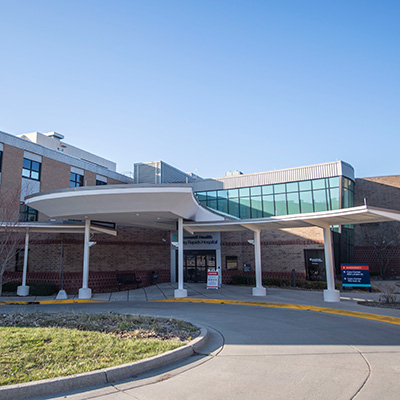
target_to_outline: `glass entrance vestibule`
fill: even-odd
[[[217,270],[221,275],[221,259],[220,236],[219,232],[205,233],[194,235],[186,234],[183,238],[183,278],[184,282],[207,283],[207,270],[210,269]],[[178,282],[178,252],[175,246],[171,246],[171,282]],[[171,234],[171,241],[176,242],[178,237],[175,232]],[[220,275],[220,282],[222,278]]]
[[[189,250],[184,252],[184,282],[192,282],[199,283],[206,282],[207,278],[207,273],[208,269],[216,269],[216,250]]]

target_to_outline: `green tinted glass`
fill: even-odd
[[[261,187],[259,186],[255,187],[250,188],[251,196],[260,196],[261,194]]]
[[[274,187],[274,193],[276,194],[285,193],[286,190],[285,185],[286,184],[277,184],[273,185]]]
[[[339,187],[340,185],[340,178],[338,177],[332,177],[334,178],[329,178],[329,184],[330,188]]]
[[[300,213],[299,193],[297,192],[293,193],[288,193],[287,196],[288,213],[291,214],[296,214]]]
[[[286,185],[286,189],[287,193],[292,192],[297,192],[298,190],[298,182],[290,182],[292,183],[287,183]]]
[[[285,215],[287,214],[286,199],[286,195],[284,194],[277,194],[279,195],[275,195],[275,201],[276,215]]]
[[[349,194],[349,206],[352,207],[354,206],[354,192],[351,191]]]
[[[231,198],[235,198],[239,197],[239,193],[238,189],[231,189],[229,190],[228,191],[228,196],[231,200]]]
[[[313,212],[312,193],[313,192],[310,191],[306,192],[300,192],[300,199],[301,213],[308,213]]]
[[[250,198],[241,198],[240,201],[240,218],[242,219],[246,219],[250,218],[251,214],[250,202]]]
[[[260,218],[263,216],[262,211],[262,197],[260,196],[252,196],[251,201],[251,217],[254,218]]]
[[[273,194],[273,185],[269,185],[267,186],[263,186],[262,189],[262,194],[264,195]]]
[[[217,191],[217,197],[220,199],[227,199],[228,197],[228,191],[226,190],[221,190]]]
[[[208,201],[212,201],[217,199],[217,192],[215,191],[211,191],[207,192],[207,199]]]
[[[272,216],[275,215],[274,204],[273,195],[268,195],[270,196],[263,196],[263,216],[266,217]]]
[[[312,185],[314,190],[323,189],[325,189],[325,179],[317,179],[312,181]]]
[[[218,199],[218,210],[225,213],[228,213],[228,200],[226,199]]]
[[[206,202],[207,197],[206,196],[206,192],[197,192],[196,194],[198,201],[202,203]]]
[[[300,191],[310,191],[312,189],[311,185],[311,181],[303,181],[299,182],[299,185]]]
[[[339,188],[332,188],[330,189],[330,193],[331,209],[334,210],[339,209],[340,205],[340,192]]]
[[[239,199],[230,199],[228,202],[228,213],[234,216],[239,217]]]
[[[209,200],[208,198],[207,205],[208,207],[213,209],[217,210],[217,200]]]
[[[321,211],[325,211],[329,208],[327,208],[327,204],[326,191],[324,190],[315,190],[314,192],[313,190],[314,208],[315,212]]]
[[[249,197],[250,195],[250,189],[248,188],[242,188],[240,189],[239,190],[239,197]]]

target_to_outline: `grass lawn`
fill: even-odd
[[[40,314],[0,314],[0,385],[6,385],[85,372],[135,361],[156,355],[183,345],[193,337],[198,336],[198,330],[191,325],[178,320],[113,314],[84,314],[74,313]]]

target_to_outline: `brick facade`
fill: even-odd
[[[323,249],[323,236],[322,229],[318,228],[297,228],[295,229],[273,230],[266,230],[261,232],[261,246],[262,272],[264,277],[269,277],[290,278],[292,273],[293,268],[298,279],[305,279],[306,274],[304,249]],[[230,281],[233,275],[244,275],[243,268],[243,264],[250,264],[252,268],[252,274],[254,277],[254,268],[255,264],[254,253],[254,246],[247,241],[253,239],[253,234],[248,231],[243,231],[239,232],[225,232],[221,234],[221,252],[222,272],[223,282],[226,283]],[[238,270],[227,270],[226,256],[236,256],[238,260]]]
[[[103,234],[95,234],[93,239],[97,244],[90,249],[90,262],[89,285],[95,292],[117,290],[116,272],[134,272],[143,280],[142,284],[146,286],[151,283],[151,271],[158,271],[158,282],[170,282],[170,245],[167,241],[169,232],[156,230],[127,227],[119,227],[117,237]],[[83,251],[83,234],[53,234],[31,233],[29,256],[29,262],[27,278],[27,282],[47,282],[54,283],[61,288],[61,277],[62,263],[64,267],[64,289],[71,293],[75,293],[82,285]],[[21,272],[12,272],[6,275],[7,279],[21,277]],[[62,248],[64,254],[62,258]]]
[[[379,274],[381,263],[387,264],[386,277],[400,277],[400,223],[396,222],[387,222],[385,223],[376,223],[360,225],[356,225],[354,230],[355,254],[355,262],[370,264],[371,273],[375,274]],[[357,179],[355,193],[355,205],[360,205],[364,204],[364,197],[370,206],[400,210],[400,175],[394,175],[392,176],[387,176]]]

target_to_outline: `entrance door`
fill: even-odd
[[[306,276],[308,280],[313,281],[325,281],[326,279],[325,257],[323,249],[318,249],[312,250],[308,249],[304,250],[305,254],[306,270]]]
[[[205,251],[197,250],[189,250],[184,252],[184,282],[206,282],[207,278],[207,270],[216,268],[216,250],[203,250]]]

